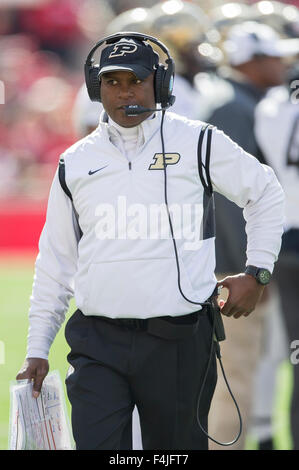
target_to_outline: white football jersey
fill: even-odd
[[[298,208],[299,196],[299,104],[291,101],[287,88],[281,87],[271,90],[266,97],[260,102],[256,109],[255,124],[255,132],[256,138],[268,164],[273,168],[285,192],[286,206],[286,212],[285,229],[294,228],[299,229],[299,212]]]

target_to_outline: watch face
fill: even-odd
[[[268,270],[264,269],[261,269],[258,274],[258,279],[261,284],[268,284],[270,280],[271,276],[271,274]]]

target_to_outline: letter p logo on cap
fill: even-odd
[[[113,51],[110,53],[109,58],[124,56],[127,54],[131,54],[135,52],[137,49],[137,45],[135,44],[115,44]]]

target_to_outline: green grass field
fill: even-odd
[[[8,261],[0,265],[0,340],[4,346],[4,358],[2,357],[0,361],[0,450],[7,449],[8,444],[9,406],[10,402],[9,391],[10,382],[15,380],[16,375],[23,363],[26,352],[26,341],[28,326],[28,310],[33,278],[34,261],[29,259],[20,263],[15,260],[9,263]],[[59,370],[63,383],[68,367],[66,356],[69,349],[64,337],[64,324],[54,342],[49,356],[50,370]],[[70,408],[67,400],[67,408],[70,417]],[[73,311],[71,303],[69,315]]]
[[[28,325],[27,317],[33,277],[34,263],[33,259],[24,260],[18,259],[6,260],[0,264],[0,355],[0,450],[5,450],[8,446],[9,406],[10,402],[9,391],[10,382],[13,381],[23,362],[26,352],[26,340]],[[286,450],[291,448],[291,441],[289,431],[288,413],[291,388],[291,372],[288,364],[284,363],[280,368],[277,379],[277,390],[274,416],[275,444],[276,449]],[[59,370],[63,383],[68,367],[66,356],[69,349],[64,337],[64,324],[52,345],[49,360],[51,370]],[[247,441],[247,449],[255,449],[254,439],[249,437]],[[74,311],[75,307],[72,302],[67,317]],[[66,397],[68,413],[70,417],[70,407]]]

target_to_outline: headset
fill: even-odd
[[[123,38],[134,39],[141,42],[144,41],[149,41],[155,44],[167,55],[166,66],[160,63],[155,71],[154,84],[155,99],[156,103],[161,103],[161,107],[165,109],[171,106],[174,102],[176,98],[172,95],[175,69],[175,65],[173,60],[167,47],[161,42],[157,38],[136,32],[120,32],[115,34],[105,37],[94,45],[87,57],[84,68],[86,85],[90,99],[95,102],[101,102],[100,82],[98,77],[99,71],[99,64],[94,64],[95,61],[93,57],[96,50],[104,44],[108,45],[114,43]]]

